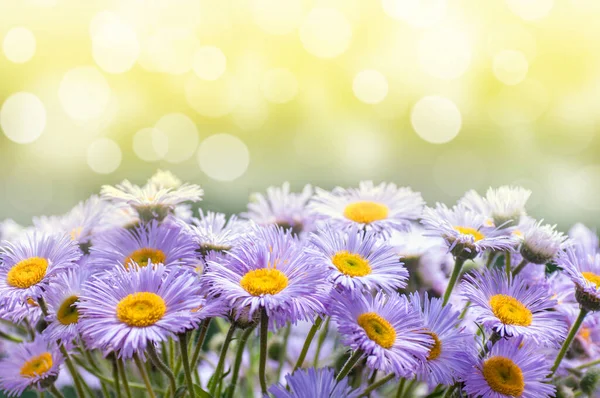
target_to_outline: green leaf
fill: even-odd
[[[194,383],[195,395],[196,397],[201,398],[213,398],[213,396],[206,391],[202,389],[199,385],[195,384]]]

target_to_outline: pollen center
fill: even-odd
[[[433,332],[427,332],[433,339],[434,340],[434,344],[431,348],[428,355],[427,360],[432,361],[430,360],[434,360],[440,356],[442,351],[442,343],[437,334]]]
[[[500,356],[495,356],[486,360],[483,364],[483,368],[482,372],[485,379],[490,388],[496,392],[509,396],[518,397],[523,393],[525,385],[522,370],[511,359]]]
[[[13,287],[25,289],[37,284],[45,277],[48,265],[48,261],[46,259],[38,257],[33,257],[23,260],[14,265],[7,274],[7,283]]]
[[[489,303],[494,314],[501,322],[508,325],[529,326],[532,322],[532,312],[522,303],[513,297],[502,294],[497,294],[490,298]]]
[[[343,213],[346,218],[356,222],[366,224],[387,218],[389,211],[388,207],[380,203],[367,201],[362,201],[353,203],[346,206]]]
[[[73,324],[78,322],[78,318],[79,316],[77,307],[75,305],[79,300],[78,296],[73,295],[65,299],[59,308],[56,315],[59,322],[63,325],[68,325]]]
[[[340,272],[348,276],[354,277],[359,276],[365,276],[371,273],[371,268],[369,264],[369,261],[358,254],[352,253],[345,251],[341,251],[332,256],[332,262],[337,268]]]
[[[600,276],[594,273],[590,272],[582,272],[583,277],[589,282],[596,285],[596,289],[600,288]]]
[[[125,260],[125,266],[127,270],[132,262],[137,264],[142,267],[146,267],[151,260],[151,264],[165,264],[166,256],[164,252],[158,249],[150,248],[141,248],[131,253]]]
[[[24,363],[20,371],[20,375],[24,377],[31,378],[42,375],[49,371],[52,367],[53,363],[51,354],[49,352],[45,352],[40,355],[35,357]]]
[[[471,235],[474,239],[475,242],[479,241],[485,238],[484,234],[482,233],[478,230],[474,228],[468,227],[459,226],[455,226],[454,229],[461,234],[466,235]]]
[[[363,328],[370,339],[382,347],[388,349],[394,345],[396,338],[396,332],[392,325],[385,319],[379,315],[373,312],[360,314],[357,320],[358,324]]]
[[[288,277],[282,272],[275,268],[264,268],[262,269],[258,269],[247,272],[243,277],[240,282],[241,287],[245,289],[249,293],[254,296],[260,296],[264,294],[277,294],[287,287],[288,283]]]
[[[154,293],[148,292],[137,292],[139,293],[130,294],[121,300],[118,304],[116,310],[118,319],[122,322],[130,326],[137,327],[145,327],[153,325],[163,317],[166,311],[166,305],[162,297]]]

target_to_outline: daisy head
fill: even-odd
[[[148,344],[158,343],[196,326],[202,317],[206,301],[201,294],[201,288],[196,275],[191,271],[181,268],[168,268],[160,264],[146,267],[133,267],[128,271],[123,268],[119,268],[92,276],[81,292],[77,305],[80,330],[90,349],[100,348],[105,354],[114,351],[119,357],[130,358],[136,353],[142,356]]]
[[[414,192],[408,187],[398,187],[392,183],[382,183],[375,186],[372,181],[362,181],[357,188],[344,189],[340,187],[334,188],[331,192],[316,188],[316,195],[309,205],[310,209],[320,218],[337,227],[344,228],[352,226],[363,227],[381,232],[389,232],[393,230],[406,230],[412,221],[417,220],[421,215],[424,203],[420,193]]]
[[[75,262],[80,258],[81,254],[77,245],[66,235],[51,235],[39,233],[34,231],[14,243],[6,242],[0,257],[0,302],[4,305],[10,306],[16,303],[22,303],[29,298],[35,300],[40,297],[51,278],[64,271],[75,266]]]
[[[308,258],[310,263],[318,264],[328,271],[329,278],[336,287],[345,289],[352,293],[361,294],[363,290],[380,289],[389,292],[405,287],[408,276],[408,272],[401,262],[393,246],[379,240],[378,235],[373,231],[365,231],[355,226],[346,231],[340,231],[330,227],[321,228],[317,233],[311,235],[310,240],[312,246],[309,250]]]
[[[222,253],[232,248],[245,230],[247,226],[247,222],[239,220],[234,214],[227,219],[225,214],[208,211],[205,214],[202,209],[199,209],[199,218],[192,218],[192,223],[189,227],[190,234],[197,244],[201,253],[205,255],[211,252],[215,252]]]
[[[543,225],[541,220],[537,222],[532,219],[527,219],[519,228],[522,234],[522,239],[520,252],[524,259],[531,263],[538,264],[544,264],[554,259],[562,249],[568,245],[567,236],[556,230],[556,226],[547,224]]]
[[[312,368],[308,369],[299,369],[293,373],[285,376],[286,383],[289,388],[280,383],[274,385],[269,389],[269,393],[275,398],[330,398],[337,397],[356,398],[360,396],[360,391],[354,389],[350,386],[347,377],[338,382],[335,379],[335,371],[331,368],[322,368],[318,369]]]
[[[442,300],[437,298],[429,299],[426,293],[422,301],[419,294],[415,293],[410,296],[410,301],[414,311],[421,314],[424,324],[424,330],[434,339],[434,344],[430,349],[425,361],[421,362],[416,373],[417,379],[426,382],[431,386],[435,386],[439,384],[450,385],[454,383],[457,377],[468,372],[472,365],[473,358],[477,355],[475,351],[475,337],[469,333],[465,333],[463,328],[458,328],[460,312],[453,309],[451,305],[442,306]]]
[[[314,223],[314,216],[307,210],[307,203],[312,198],[313,191],[311,185],[306,185],[300,193],[296,193],[290,192],[290,184],[286,182],[280,187],[271,187],[267,188],[266,195],[259,193],[255,193],[251,196],[251,200],[247,207],[248,211],[241,214],[242,217],[253,221],[260,225],[267,225],[274,224],[286,229],[291,229],[292,233],[298,235],[303,232],[311,231]]]
[[[532,340],[538,344],[549,346],[555,346],[566,337],[566,326],[563,316],[554,310],[556,303],[545,285],[540,284],[527,286],[524,280],[519,275],[509,280],[503,272],[497,270],[486,272],[482,274],[474,273],[467,275],[462,285],[462,292],[472,303],[470,309],[476,317],[477,322],[481,323],[489,330],[493,331],[502,337],[524,336],[527,341]]]
[[[533,398],[554,397],[555,387],[549,383],[550,364],[545,356],[539,353],[539,349],[534,344],[530,344],[519,339],[499,340],[484,358],[476,360],[473,370],[464,374],[465,390],[469,396],[477,397],[504,398],[518,397],[523,398]]]
[[[569,247],[564,251],[560,253],[557,259],[557,263],[566,273],[571,279],[575,285],[575,296],[578,303],[584,308],[590,311],[596,311],[600,310],[600,252],[593,253],[581,251],[575,246]]]
[[[425,329],[423,320],[420,315],[410,304],[407,298],[396,293],[388,294],[380,292],[375,296],[368,294],[354,297],[346,293],[334,292],[331,307],[332,318],[338,325],[338,330],[341,335],[343,343],[355,350],[361,350],[367,356],[367,365],[372,369],[376,369],[386,373],[393,373],[400,377],[411,377],[427,358],[434,347],[434,339]]]
[[[450,208],[443,204],[438,203],[435,208],[425,208],[421,222],[427,230],[440,236],[445,240],[448,247],[455,257],[466,259],[472,259],[485,250],[496,250],[501,251],[510,250],[516,245],[516,241],[506,236],[499,230],[489,223],[485,216],[468,209],[461,205]]]
[[[242,308],[248,308],[247,314],[251,319],[255,312],[264,309],[273,325],[280,327],[288,321],[294,323],[300,320],[312,320],[316,314],[324,312],[324,304],[327,300],[329,287],[323,279],[324,269],[320,266],[307,262],[303,256],[304,247],[289,231],[273,225],[266,227],[254,226],[248,235],[242,237],[225,259],[219,262],[209,261],[204,278],[212,294],[225,300],[236,313],[243,313]]]
[[[118,228],[99,237],[95,245],[91,250],[90,265],[95,267],[108,269],[119,266],[127,269],[133,264],[144,267],[150,262],[154,264],[163,264],[168,267],[181,266],[196,266],[198,262],[196,258],[196,245],[181,226],[170,223],[160,224],[156,221],[145,224],[140,224],[132,229]]]
[[[525,206],[532,192],[521,187],[506,186],[502,186],[496,189],[489,188],[485,197],[482,197],[473,190],[466,193],[467,194],[458,202],[471,210],[490,218],[495,226],[500,228],[513,227],[517,226],[520,222],[522,217],[526,215]]]
[[[58,376],[60,366],[63,362],[63,358],[56,346],[47,342],[42,337],[38,337],[32,342],[22,343],[10,346],[11,347],[7,353],[6,357],[0,360],[0,388],[9,396],[20,396],[28,387],[35,387],[39,389],[43,389],[53,384]]]

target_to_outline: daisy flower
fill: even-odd
[[[417,220],[421,215],[424,203],[420,193],[414,192],[408,187],[398,187],[392,183],[382,183],[376,186],[370,181],[362,181],[357,188],[346,189],[339,187],[334,188],[331,192],[317,188],[316,195],[309,204],[309,209],[315,213],[319,218],[326,220],[335,227],[344,228],[352,226],[364,227],[382,232],[388,232],[392,230],[406,230],[411,221]]]
[[[556,305],[556,301],[550,297],[550,293],[545,285],[537,285],[527,286],[521,276],[516,276],[509,281],[504,273],[498,270],[494,270],[482,274],[474,273],[466,276],[462,286],[464,296],[472,302],[470,309],[476,316],[476,320],[502,337],[522,336],[539,344],[549,346],[555,346],[566,337],[566,327],[561,314],[553,310]]]
[[[551,385],[549,377],[550,371],[550,365],[544,355],[540,354],[537,347],[519,339],[501,340],[494,344],[488,354],[482,359],[477,359],[474,365],[474,370],[465,373],[464,381],[465,385],[464,389],[468,395],[473,397],[504,398],[518,397],[523,398],[534,398],[553,397],[555,392],[555,386]]]
[[[10,346],[7,356],[0,361],[0,389],[6,392],[8,396],[20,396],[28,387],[35,387],[41,390],[53,384],[58,376],[60,366],[63,362],[63,358],[56,346],[49,344],[42,338],[38,337],[32,342],[23,343]]]
[[[177,189],[183,185],[183,181],[169,171],[165,171],[158,169],[156,173],[149,178],[147,182],[147,186],[154,186],[159,189]]]
[[[218,262],[210,261],[204,278],[213,295],[218,295],[228,303],[233,310],[248,307],[248,315],[251,319],[256,311],[264,309],[272,324],[280,328],[287,322],[295,323],[300,320],[312,320],[316,314],[324,312],[324,304],[327,300],[329,287],[323,279],[323,268],[306,261],[303,255],[304,248],[289,230],[285,231],[279,227],[273,225],[266,227],[254,226],[249,234],[242,238],[223,261]]]
[[[134,263],[140,266],[146,266],[150,260],[154,264],[161,263],[168,267],[179,266],[196,266],[198,261],[195,254],[196,245],[181,226],[163,223],[159,224],[156,220],[150,223],[139,225],[132,230],[124,228],[118,228],[99,237],[95,245],[91,249],[90,265],[99,268],[111,268],[121,264],[126,268]]]
[[[415,312],[422,314],[425,330],[433,338],[434,342],[425,361],[421,362],[416,374],[417,379],[428,383],[431,388],[438,384],[449,385],[453,384],[457,376],[467,373],[471,367],[473,359],[478,354],[474,351],[475,340],[473,335],[463,333],[462,329],[458,328],[460,312],[453,310],[451,305],[442,306],[442,300],[437,298],[429,299],[426,293],[422,301],[419,295],[415,293],[410,296],[411,304]]]
[[[375,297],[369,294],[356,297],[334,291],[331,303],[331,317],[338,325],[338,330],[342,338],[342,342],[354,350],[359,350],[366,354],[367,364],[371,369],[376,369],[386,373],[393,373],[399,377],[412,377],[415,371],[420,368],[422,362],[426,361],[434,344],[433,337],[425,329],[420,313],[411,306],[407,298],[396,293],[388,295],[380,291]]]
[[[80,330],[90,349],[100,348],[106,355],[113,350],[120,357],[127,359],[137,354],[142,356],[148,344],[159,343],[184,331],[195,327],[200,320],[206,301],[201,294],[201,288],[196,275],[191,271],[181,268],[173,269],[160,264],[146,267],[133,267],[128,271],[120,267],[110,271],[92,276],[89,283],[85,284],[77,304]]]
[[[191,236],[196,242],[203,254],[213,251],[218,252],[223,252],[231,249],[247,227],[249,223],[239,220],[234,214],[227,219],[225,214],[208,211],[206,214],[202,209],[199,209],[199,218],[192,218],[192,225],[188,226]]]
[[[34,300],[41,296],[42,292],[47,286],[51,278],[64,271],[75,266],[75,262],[81,257],[79,249],[67,235],[52,235],[42,234],[35,231],[14,243],[6,243],[0,256],[0,303],[10,306],[16,303],[22,303],[29,298]]]
[[[490,218],[495,226],[501,228],[517,226],[520,222],[521,218],[526,215],[525,206],[532,192],[521,187],[502,186],[496,189],[489,188],[485,197],[481,197],[476,191],[472,190],[467,192],[463,198],[459,201],[459,205],[462,205],[473,211]]]
[[[554,259],[560,251],[564,249],[567,245],[567,237],[560,232],[556,231],[556,225],[542,225],[542,221],[537,222],[533,219],[529,219],[518,228],[522,233],[522,240],[520,249],[520,253],[526,261],[536,264],[544,264]]]
[[[266,225],[275,224],[284,228],[290,228],[294,234],[298,234],[312,230],[314,220],[314,216],[310,214],[307,208],[307,203],[312,198],[313,191],[311,185],[306,185],[300,193],[294,193],[290,192],[290,186],[289,182],[285,182],[281,187],[269,187],[266,192],[266,196],[260,193],[255,193],[251,196],[251,200],[247,207],[248,211],[241,214],[242,217],[253,221],[260,225]]]
[[[317,233],[311,234],[310,241],[313,246],[308,249],[308,259],[310,263],[318,264],[328,271],[328,276],[334,285],[357,294],[362,294],[362,290],[379,289],[389,292],[405,287],[408,276],[408,272],[401,262],[393,246],[379,240],[375,232],[360,230],[356,227],[351,227],[347,232],[328,227],[320,229]]]
[[[322,368],[320,369],[310,368],[308,369],[300,369],[292,374],[285,375],[286,384],[289,386],[289,390],[281,383],[272,386],[269,391],[274,398],[332,398],[337,397],[358,398],[361,393],[350,386],[347,378],[342,379],[340,382],[336,382],[334,369],[328,368]]]
[[[517,243],[514,239],[504,236],[502,232],[488,223],[483,215],[474,212],[463,206],[455,206],[450,209],[446,205],[438,203],[435,208],[425,208],[421,221],[425,228],[445,240],[449,250],[457,257],[465,259],[472,259],[485,250],[493,250],[502,251],[511,250]]]
[[[11,306],[0,306],[0,319],[9,321],[15,324],[18,324],[25,321],[34,326],[36,325],[43,315],[40,307],[36,300],[30,297],[21,302],[16,302]]]
[[[600,252],[586,252],[582,250],[581,246],[569,247],[564,251],[560,253],[557,259],[557,263],[567,274],[575,285],[575,296],[579,304],[588,311],[596,311],[600,310]]]

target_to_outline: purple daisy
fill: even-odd
[[[264,309],[272,324],[278,327],[282,326],[287,322],[295,323],[300,320],[312,320],[316,314],[324,312],[324,304],[327,300],[329,287],[323,279],[324,268],[307,262],[303,254],[304,248],[289,230],[285,231],[279,227],[273,225],[266,227],[254,226],[249,234],[242,238],[222,262],[209,261],[207,272],[204,277],[213,295],[218,295],[228,303],[232,309],[238,310],[247,307],[249,318],[260,309]]]
[[[14,243],[6,242],[0,257],[0,304],[7,306],[23,303],[29,298],[36,299],[40,297],[43,291],[47,286],[51,278],[64,271],[75,266],[75,262],[80,258],[81,254],[77,245],[67,235],[52,235],[42,234],[35,231]]]
[[[332,398],[336,397],[357,398],[361,395],[359,390],[355,390],[350,386],[347,378],[342,379],[340,382],[336,382],[334,369],[328,368],[322,368],[320,369],[311,368],[307,369],[300,369],[293,373],[284,376],[289,389],[280,383],[273,385],[268,391],[276,398]]]
[[[408,276],[408,272],[401,262],[394,247],[379,239],[375,231],[365,231],[355,226],[346,231],[340,231],[328,226],[310,235],[310,241],[313,246],[309,248],[307,257],[310,263],[318,264],[328,271],[329,278],[334,285],[356,294],[362,294],[362,290],[380,289],[389,292],[405,287]]]
[[[240,220],[234,214],[227,219],[225,214],[208,211],[205,214],[202,209],[199,209],[199,218],[193,218],[191,221],[192,225],[188,226],[190,234],[197,244],[204,255],[210,252],[223,252],[232,248],[240,237],[248,228],[248,222]]]
[[[592,311],[600,310],[600,252],[586,250],[580,245],[576,245],[572,247],[568,247],[565,251],[561,252],[557,258],[557,263],[566,273],[571,279],[575,285],[576,299],[585,309]]]
[[[99,348],[106,354],[112,351],[116,352],[119,357],[130,358],[135,354],[142,355],[148,344],[158,343],[186,330],[194,328],[204,315],[202,311],[207,303],[201,293],[201,288],[196,275],[191,271],[181,268],[169,268],[159,264],[145,267],[131,267],[129,271],[120,267],[104,273],[94,275],[82,290],[77,306],[79,314],[79,325],[82,335],[90,349]]]
[[[348,294],[334,292],[331,304],[332,319],[338,324],[338,330],[341,335],[343,343],[355,350],[360,350],[366,354],[368,367],[387,373],[393,373],[399,377],[411,377],[426,359],[434,345],[434,339],[425,329],[423,320],[418,312],[410,304],[407,298],[396,293],[387,295],[381,291],[374,297],[369,294],[354,297]]]
[[[553,310],[557,303],[551,296],[546,286],[540,284],[527,286],[524,280],[519,275],[509,280],[504,273],[498,270],[481,273],[468,274],[462,285],[463,295],[472,302],[470,309],[474,314],[479,322],[502,337],[522,336],[539,344],[549,346],[556,346],[566,338],[566,325],[563,320],[563,315]]]
[[[488,354],[482,359],[477,359],[474,365],[474,370],[464,374],[465,390],[470,397],[509,398],[513,397],[528,398],[554,397],[555,387],[549,383],[550,365],[545,356],[538,351],[538,347],[518,339],[511,340],[501,340],[494,344]]]
[[[46,383],[52,384],[58,375],[60,366],[63,362],[63,358],[56,346],[47,342],[43,338],[39,337],[32,342],[23,343],[10,346],[7,356],[0,361],[0,388],[9,396],[19,396],[29,387],[35,386],[39,389],[46,387]]]

